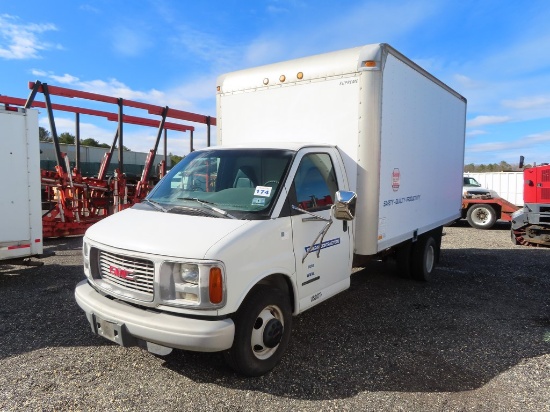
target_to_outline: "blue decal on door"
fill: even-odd
[[[336,239],[329,240],[322,242],[322,244],[317,243],[311,247],[311,252],[319,250],[319,246],[321,250],[330,247],[335,246],[340,244],[340,238],[334,238]],[[305,249],[306,253],[310,252],[310,246],[306,246]]]

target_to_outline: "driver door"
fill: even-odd
[[[299,299],[299,310],[302,311],[349,287],[352,255],[350,237],[351,224],[333,218],[331,208],[335,200],[335,192],[342,189],[342,176],[337,173],[335,149],[320,152],[312,150],[303,154],[295,174],[289,195],[291,204],[302,210],[293,209],[291,217]]]

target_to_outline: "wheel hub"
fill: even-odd
[[[274,319],[269,320],[264,329],[263,335],[263,339],[265,346],[269,348],[273,348],[277,346],[280,342],[282,338],[283,334],[284,328],[282,324],[279,320],[274,318]]]
[[[275,353],[282,339],[284,332],[284,326],[283,315],[278,307],[271,305],[260,312],[254,325],[251,336],[251,344],[254,355],[259,359],[267,359]]]
[[[488,215],[487,211],[483,209],[479,209],[476,215],[477,218],[480,223],[485,223],[488,219]]]

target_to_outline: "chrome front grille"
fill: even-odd
[[[104,282],[112,286],[114,291],[118,291],[122,294],[129,294],[126,292],[134,292],[136,298],[149,301],[153,299],[154,289],[154,266],[153,262],[149,260],[111,253],[99,250],[98,253],[98,275]]]

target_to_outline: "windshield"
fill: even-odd
[[[464,180],[463,185],[468,186],[482,187],[481,186],[481,185],[482,184],[478,183],[476,179],[472,177],[464,177],[463,180]]]
[[[238,218],[263,218],[268,217],[276,199],[294,152],[286,150],[272,149],[211,149],[191,153],[176,165],[165,178],[159,182],[147,197],[147,201],[163,206],[168,212],[179,213],[195,213],[198,209],[211,216]]]

